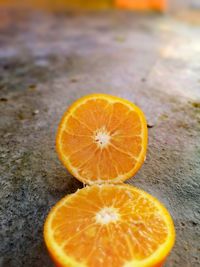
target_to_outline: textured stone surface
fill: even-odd
[[[87,14],[53,14],[9,12],[0,10],[0,82],[1,132],[0,145],[1,153],[0,208],[1,238],[0,247],[1,255],[0,266],[5,267],[23,266],[36,267],[52,266],[43,242],[42,231],[44,219],[51,206],[68,193],[74,192],[81,184],[68,174],[57,158],[55,151],[55,133],[60,117],[69,104],[82,95],[94,92],[104,92],[124,97],[138,104],[145,112],[149,125],[149,147],[146,162],[136,176],[127,182],[144,189],[152,194],[165,204],[174,218],[177,234],[176,244],[165,266],[170,267],[196,267],[200,265],[200,219],[199,197],[200,193],[200,29],[198,23],[154,15],[143,16],[130,13],[110,12]]]

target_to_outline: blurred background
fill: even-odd
[[[8,6],[21,8],[24,7],[29,7],[37,9],[53,10],[57,10],[80,9],[96,9],[119,8],[123,8],[139,10],[144,10],[149,9],[160,10],[162,11],[167,9],[170,10],[180,9],[187,8],[199,8],[200,4],[198,0],[26,0],[28,1],[20,0],[0,0],[1,6]]]
[[[174,220],[177,234],[176,244],[164,267],[200,267],[200,205],[199,201],[200,189],[200,0],[194,0],[0,0],[0,239],[0,267],[53,267],[43,241],[43,223],[50,208],[65,195],[73,192],[82,187],[65,169],[58,160],[55,150],[55,135],[59,120],[67,107],[78,98],[89,93],[106,93],[123,97],[135,103],[142,108],[147,118],[149,134],[149,142],[146,160],[139,172],[127,182],[143,189],[158,198],[169,210]]]

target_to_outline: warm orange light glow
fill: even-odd
[[[25,0],[27,1],[21,0],[0,0],[0,6],[16,7],[21,8],[28,8],[36,9],[55,10],[62,10],[81,9],[105,9],[109,8],[114,7],[114,0]]]
[[[120,8],[124,8],[138,10],[148,10],[146,9],[161,10],[161,11],[165,10],[167,5],[166,0],[115,0],[116,2],[116,6]]]
[[[166,10],[167,2],[167,0],[26,0],[28,1],[20,0],[0,0],[0,6],[12,6],[21,8],[22,7],[28,7],[36,9],[56,10],[79,9],[103,9],[115,7],[136,10],[158,10],[162,11]]]

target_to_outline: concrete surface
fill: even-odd
[[[45,217],[49,210],[60,198],[82,186],[79,182],[70,176],[58,160],[55,151],[55,133],[60,117],[69,104],[82,95],[94,92],[104,92],[124,97],[138,104],[144,111],[147,117],[149,126],[149,145],[146,162],[136,176],[127,182],[144,189],[152,194],[165,204],[173,216],[177,233],[176,244],[165,266],[170,267],[196,267],[200,265],[200,126],[200,20],[192,20],[192,13],[187,19],[164,17],[154,14],[147,16],[124,12],[110,12],[87,14],[66,13],[60,14],[25,13],[12,11],[0,10],[0,71],[1,141],[0,220],[1,237],[0,248],[1,254],[0,267],[41,267],[52,266],[43,242],[42,230]]]

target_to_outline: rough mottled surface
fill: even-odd
[[[193,24],[189,20],[151,15],[147,16],[124,12],[110,12],[86,14],[67,13],[59,14],[26,13],[1,10],[0,35],[0,99],[1,115],[0,128],[1,132],[0,145],[1,154],[0,207],[1,238],[0,247],[1,255],[0,266],[5,267],[41,267],[52,266],[43,242],[42,230],[45,217],[51,207],[63,196],[74,191],[82,185],[68,174],[57,158],[55,151],[55,133],[60,117],[69,104],[82,95],[94,92],[104,92],[124,97],[138,104],[144,111],[147,117],[149,126],[149,147],[146,162],[136,176],[127,182],[146,190],[155,196],[166,205],[174,218],[177,234],[176,244],[165,266],[170,267],[200,267],[200,207],[199,203],[200,189],[200,28],[198,23]]]

